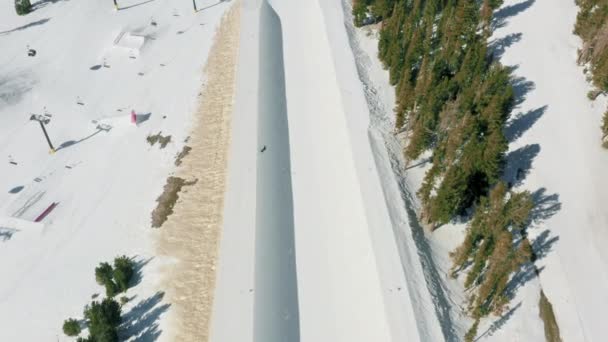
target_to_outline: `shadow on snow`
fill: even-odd
[[[537,0],[527,0],[516,4],[512,5],[505,6],[500,8],[494,12],[492,21],[491,26],[493,30],[504,27],[507,23],[508,19],[517,15],[523,12],[531,7]]]

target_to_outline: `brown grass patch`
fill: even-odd
[[[185,158],[189,153],[192,149],[190,146],[186,145],[185,145],[176,157],[175,164],[175,166],[180,166],[182,162],[183,158]]]
[[[168,177],[162,194],[156,200],[158,204],[151,214],[152,218],[152,228],[159,228],[168,218],[173,212],[173,208],[179,197],[179,193],[184,186],[194,185],[198,180],[190,181],[186,181],[182,178],[170,176]]]
[[[166,147],[171,141],[171,135],[163,136],[161,131],[154,135],[148,135],[146,138],[147,142],[152,146],[154,146],[157,142],[160,144],[160,148],[162,149]]]
[[[160,232],[158,244],[159,254],[173,261],[164,267],[160,287],[166,291],[168,301],[172,304],[166,332],[168,340],[188,342],[204,342],[208,341],[216,277],[216,268],[223,217],[224,196],[236,71],[236,65],[239,36],[240,2],[235,2],[225,16],[217,32],[205,69],[207,81],[202,90],[201,102],[195,117],[188,145],[191,149],[188,158],[180,159],[181,166],[176,172],[176,177],[183,179],[198,179],[199,181],[180,194],[180,199],[171,210],[175,211],[164,224]]]
[[[541,289],[539,304],[539,315],[544,323],[544,328],[546,340],[548,342],[562,342],[559,330],[551,303],[550,303],[542,290]]]

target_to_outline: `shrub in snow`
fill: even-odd
[[[112,279],[113,272],[112,267],[109,263],[103,262],[99,264],[99,266],[95,268],[95,272],[96,282],[100,285],[104,285],[108,282],[106,281],[111,281]]]
[[[63,326],[63,331],[67,336],[71,336],[71,337],[79,335],[81,331],[80,325],[76,319],[71,318],[66,320],[65,319]]]
[[[468,330],[464,337],[464,341],[467,342],[472,342],[474,341],[477,334],[479,322],[479,320],[476,320],[472,327]]]
[[[134,264],[132,260],[125,255],[115,258],[114,262],[114,266],[113,277],[116,284],[120,292],[124,292],[128,289],[129,285],[134,273]]]
[[[95,270],[95,275],[96,281],[99,285],[103,285],[106,290],[106,294],[108,297],[112,297],[116,295],[119,291],[117,286],[113,279],[113,270],[111,265],[103,261]]]
[[[107,298],[100,302],[94,301],[89,305],[85,307],[84,315],[88,322],[88,326],[90,334],[88,338],[79,340],[86,341],[118,342],[118,335],[117,331],[121,318],[121,308],[119,303],[112,298]]]
[[[118,286],[113,280],[110,280],[104,284],[106,292],[106,296],[111,298],[115,296],[120,292],[121,292]]]
[[[368,16],[368,6],[370,5],[370,1],[368,0],[356,0],[353,4],[352,13],[354,17],[354,22],[355,26],[359,27],[364,25]]]
[[[451,275],[455,276],[464,270],[467,274],[464,284],[466,288],[475,290],[469,301],[471,312],[474,318],[478,319],[492,313],[500,315],[508,302],[507,284],[512,275],[518,271],[522,265],[530,261],[532,254],[532,249],[527,239],[517,239],[524,234],[524,230],[529,222],[531,212],[534,206],[530,192],[519,193],[509,192],[506,184],[500,181],[490,192],[488,197],[482,197],[468,226],[464,243],[451,254],[454,264]]]
[[[114,259],[114,268],[109,263],[103,262],[95,269],[96,282],[100,285],[104,286],[106,290],[106,295],[109,297],[113,297],[119,293],[124,292],[128,289],[131,280],[134,274],[134,264],[132,260],[125,256],[121,256]]]
[[[603,134],[602,137],[602,143],[603,147],[608,148],[608,111],[606,111],[603,116],[602,129]]]
[[[30,0],[15,0],[15,9],[17,14],[19,15],[23,15],[27,14],[31,12],[32,6],[30,2]]]

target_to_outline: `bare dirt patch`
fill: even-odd
[[[221,230],[232,112],[234,97],[237,51],[239,38],[240,3],[236,2],[224,17],[216,35],[205,70],[207,81],[202,91],[201,101],[188,145],[191,148],[189,158],[179,158],[181,165],[174,176],[183,179],[199,179],[196,183],[181,192],[173,208],[173,214],[169,216],[160,231],[158,244],[159,254],[175,261],[163,269],[163,280],[160,287],[167,290],[168,302],[172,303],[172,311],[167,318],[169,328],[166,332],[171,340],[204,342],[208,340],[210,319],[216,278],[216,268]]]

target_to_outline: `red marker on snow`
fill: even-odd
[[[45,209],[34,221],[35,222],[39,222],[43,220],[58,204],[57,202],[53,202],[50,206]]]
[[[131,113],[131,123],[137,124],[137,116],[134,110],[132,110]]]

